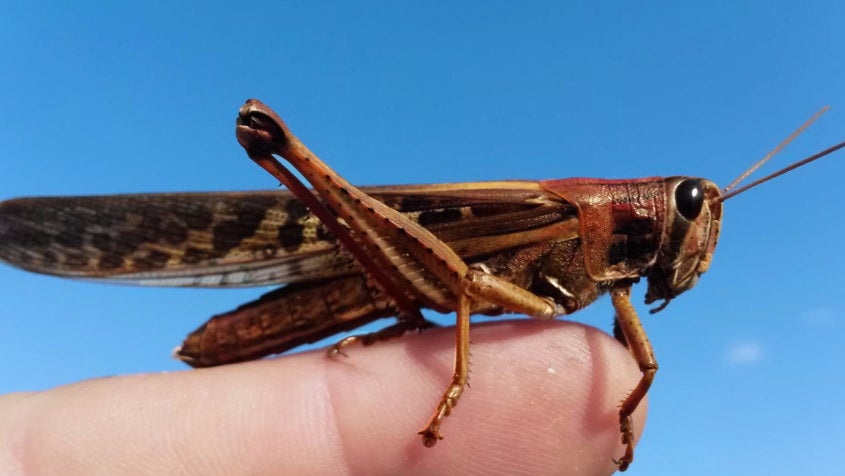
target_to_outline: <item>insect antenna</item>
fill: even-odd
[[[817,112],[809,119],[779,144],[774,149],[768,153],[760,160],[748,169],[722,190],[724,194],[732,189],[783,149],[830,108],[830,106],[825,106]]]
[[[845,147],[845,142],[840,143],[804,159],[794,163],[738,189],[732,190],[735,187],[766,162],[783,149],[825,112],[830,108],[826,106],[816,113],[776,147],[722,190],[723,194],[716,201],[722,202],[754,187],[825,156],[841,148]]]
[[[814,161],[845,147],[845,141],[842,142],[831,147],[790,165],[773,173],[755,181],[747,185],[734,190],[719,197],[716,201],[724,201],[745,191],[756,186],[773,179],[790,171]]]

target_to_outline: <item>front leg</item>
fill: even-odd
[[[620,471],[625,471],[633,460],[634,448],[634,439],[632,414],[646,395],[652,383],[658,367],[652,347],[640,320],[630,301],[631,283],[621,283],[614,286],[610,291],[612,302],[616,312],[615,333],[616,329],[620,330],[625,343],[638,365],[643,374],[637,385],[621,403],[619,411],[620,430],[622,434],[622,443],[626,445],[626,452],[617,462]]]

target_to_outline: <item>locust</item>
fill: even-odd
[[[719,237],[724,201],[768,180],[845,147],[845,141],[742,187],[734,188],[818,117],[824,109],[723,190],[707,179],[681,176],[619,180],[582,178],[533,181],[514,180],[424,185],[354,187],[305,147],[275,112],[258,100],[249,100],[239,109],[235,135],[250,157],[288,189],[283,191],[141,194],[98,196],[17,198],[0,203],[0,260],[30,271],[66,277],[145,285],[207,287],[285,285],[231,311],[214,316],[185,339],[174,355],[195,368],[247,361],[281,353],[390,316],[396,322],[374,333],[349,336],[328,348],[333,357],[355,343],[366,345],[436,325],[422,315],[422,308],[456,315],[456,348],[453,374],[429,421],[418,434],[427,448],[442,440],[441,425],[454,409],[468,382],[471,316],[516,313],[546,320],[575,313],[604,294],[609,294],[615,312],[613,334],[627,348],[643,373],[638,383],[620,402],[618,413],[624,454],[614,459],[623,472],[634,459],[633,413],[646,395],[659,368],[654,352],[630,298],[632,286],[644,277],[647,281],[646,304],[661,302],[649,312],[661,311],[676,297],[695,286],[700,276],[708,270]],[[283,165],[279,156],[298,171],[311,189]]]

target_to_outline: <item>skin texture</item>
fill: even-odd
[[[268,360],[193,371],[121,376],[85,381],[44,392],[10,394],[0,398],[0,473],[29,475],[122,474],[518,474],[595,475],[612,474],[616,468],[611,459],[623,453],[617,421],[617,406],[641,375],[625,349],[610,336],[594,328],[566,321],[498,321],[473,327],[470,386],[443,427],[444,439],[431,449],[423,448],[416,433],[428,418],[450,376],[454,341],[453,328],[440,328],[363,348],[349,347],[349,358],[330,359],[318,351]],[[643,404],[634,415],[637,436],[641,433],[646,411]]]

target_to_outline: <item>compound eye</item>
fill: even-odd
[[[690,179],[686,179],[677,186],[675,192],[675,202],[678,210],[686,219],[693,220],[699,216],[704,202],[704,195],[702,187],[698,180]]]

